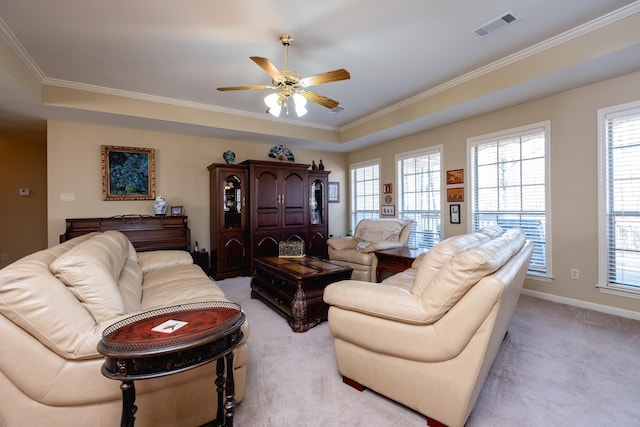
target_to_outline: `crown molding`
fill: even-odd
[[[340,132],[348,130],[378,119],[388,114],[422,101],[443,92],[513,64],[589,33],[640,12],[640,0],[626,6],[539,43],[469,72],[390,106],[361,118],[338,128]]]

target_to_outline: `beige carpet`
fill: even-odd
[[[640,426],[640,322],[549,302],[522,295],[502,348],[485,384],[477,404],[467,423],[467,427],[522,426]],[[250,347],[245,400],[237,407],[234,425],[242,427],[307,427],[360,426],[365,427],[426,426],[423,416],[370,391],[359,392],[343,384],[336,368],[331,337],[326,321],[303,334],[293,333],[284,319],[261,302],[250,298],[249,277],[218,281],[228,298],[242,305],[251,326]]]

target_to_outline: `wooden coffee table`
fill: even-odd
[[[315,257],[289,258],[276,257],[254,258],[255,271],[251,280],[252,298],[258,298],[286,318],[289,325],[294,332],[304,332],[327,319],[328,305],[324,303],[323,297],[324,288],[331,283],[351,278],[352,268],[336,264],[324,259]]]
[[[123,409],[121,423],[121,427],[133,427],[136,413],[134,380],[140,380],[164,376],[194,368],[216,360],[217,412],[215,425],[233,427],[233,415],[236,404],[234,397],[233,358],[233,349],[240,343],[243,335],[240,328],[246,319],[238,304],[221,301],[183,304],[150,311],[131,316],[108,327],[104,332],[97,349],[106,359],[101,371],[106,377],[122,381]],[[226,361],[226,382],[224,377]],[[223,403],[224,393],[227,397]]]

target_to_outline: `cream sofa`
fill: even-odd
[[[363,219],[357,225],[353,237],[332,237],[327,241],[329,259],[339,264],[352,267],[353,271],[351,276],[352,280],[376,281],[377,258],[374,252],[378,250],[382,250],[403,247],[407,246],[411,232],[413,221],[399,218],[389,218],[387,219]]]
[[[441,242],[416,261],[412,268],[378,283],[348,280],[331,284],[324,291],[324,301],[330,305],[328,316],[329,327],[333,336],[338,370],[346,382],[356,387],[367,387],[425,415],[430,426],[463,426],[470,414],[499,349],[516,306],[532,252],[532,244],[521,229],[510,229],[504,232],[497,226],[479,232],[453,237]]]
[[[121,424],[122,398],[119,381],[104,377],[101,373],[103,357],[95,350],[104,329],[119,320],[142,311],[189,302],[210,301],[227,301],[222,291],[194,262],[187,251],[154,251],[137,253],[125,235],[117,231],[107,231],[103,233],[90,233],[28,256],[0,270],[0,330],[2,334],[2,349],[0,353],[0,427],[44,426],[111,427]],[[215,362],[191,370],[159,378],[136,381],[136,427],[180,426],[191,427],[203,424],[215,418],[216,409]],[[244,396],[248,327],[246,323],[243,327],[244,339],[235,352],[235,399],[240,402]]]

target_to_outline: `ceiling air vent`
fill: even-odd
[[[510,12],[492,20],[478,28],[473,31],[474,34],[480,37],[484,37],[519,20],[513,13]]]

